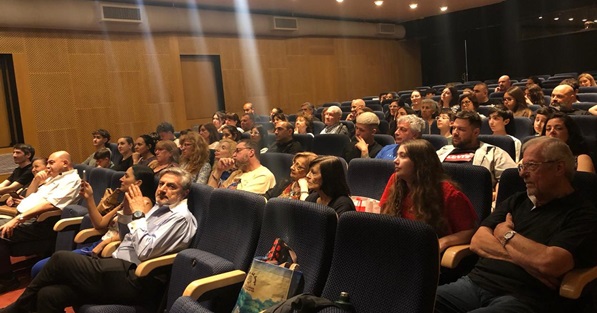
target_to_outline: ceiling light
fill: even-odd
[[[441,9],[440,10],[443,12],[447,11],[448,7],[447,6],[443,6],[439,8]]]
[[[584,22],[588,21],[587,20],[586,18],[581,20]]]
[[[378,1],[374,1],[374,4],[377,6],[381,6],[383,3],[383,1],[381,0],[376,0]]]
[[[574,18],[570,18],[567,20],[572,21],[574,20]]]
[[[542,19],[544,17],[540,16],[539,15],[538,19]]]
[[[345,0],[335,0],[339,3],[341,3]]]
[[[554,20],[554,21],[558,21],[559,19],[559,17],[555,17]]]
[[[412,9],[416,9],[418,6],[418,4],[416,3],[412,3],[408,6]]]

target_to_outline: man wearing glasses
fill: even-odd
[[[485,312],[560,312],[572,310],[558,294],[562,276],[572,269],[593,266],[597,261],[597,247],[594,243],[597,238],[597,210],[579,191],[575,191],[571,183],[575,166],[574,157],[566,144],[553,138],[539,137],[526,142],[523,148],[523,162],[518,166],[519,174],[525,181],[527,191],[516,194],[501,203],[496,209],[481,225],[471,241],[471,250],[480,256],[475,268],[466,276],[453,283],[438,287],[437,293],[436,312],[465,312],[483,308]]]
[[[238,144],[231,158],[221,158],[217,164],[215,170],[210,177],[208,184],[213,186],[218,184],[218,188],[236,189],[264,195],[266,191],[275,186],[276,182],[274,176],[269,169],[261,165],[259,158],[259,149],[256,144],[248,140],[241,140]],[[238,170],[232,172],[229,178],[220,185],[218,183],[223,172],[233,168],[238,168]]]

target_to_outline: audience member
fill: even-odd
[[[251,141],[256,144],[260,152],[260,154],[266,153],[268,151],[268,147],[267,143],[268,135],[267,131],[265,131],[264,127],[260,125],[254,126],[250,133],[250,141]]]
[[[509,136],[513,141],[515,145],[515,157],[514,159],[517,163],[520,156],[521,148],[521,141],[517,138],[513,136],[513,129],[514,117],[512,111],[509,110],[502,106],[497,106],[489,109],[489,116],[488,123],[492,131],[492,135],[503,136]]]
[[[53,227],[59,217],[55,217],[39,222],[35,219],[39,214],[53,210],[62,209],[77,200],[81,181],[77,172],[73,167],[70,154],[65,151],[59,151],[51,154],[48,160],[46,169],[37,173],[33,179],[27,191],[27,197],[23,199],[17,207],[19,214],[11,219],[0,219],[0,266],[0,293],[15,289],[19,284],[11,269],[10,255],[13,247],[38,240],[45,240],[56,237]],[[39,253],[45,253],[48,247],[38,247],[45,250]]]
[[[349,115],[346,118],[347,121],[356,121],[357,112],[358,110],[363,108],[366,107],[364,100],[360,99],[353,99],[351,103],[351,111]]]
[[[440,134],[448,140],[448,144],[452,144],[452,133],[451,129],[453,117],[453,112],[449,109],[443,109],[441,113],[436,117],[436,122],[437,126],[440,131]]]
[[[251,113],[244,113],[241,118],[240,123],[241,129],[244,131],[242,132],[247,132],[251,130],[255,124],[255,116]]]
[[[413,220],[420,220],[431,226],[436,232],[439,238],[440,254],[449,246],[469,243],[474,233],[478,218],[476,213],[470,201],[446,176],[433,146],[428,141],[421,139],[415,139],[401,145],[395,160],[395,172],[388,181],[380,201],[381,213]]]
[[[577,102],[576,95],[573,88],[570,85],[564,84],[563,85],[559,85],[554,88],[551,95],[551,106],[566,114],[571,115],[585,115],[589,114],[586,111],[579,109],[573,107],[572,104]]]
[[[307,117],[311,117],[313,121],[322,121],[314,115],[315,111],[315,109],[314,105],[309,102],[306,102],[301,105],[301,109],[303,116]]]
[[[146,167],[151,162],[155,160],[154,150],[155,148],[155,141],[153,137],[149,135],[145,134],[138,137],[135,142],[135,152],[132,154],[133,164],[145,165]]]
[[[211,170],[211,166],[209,162],[209,149],[207,144],[203,138],[197,132],[189,132],[180,138],[181,146],[181,150],[180,167],[191,174],[192,180],[193,182],[201,184],[206,184],[208,180]]]
[[[431,99],[422,99],[420,106],[420,116],[426,123],[425,129],[423,133],[427,134],[431,134],[431,127],[435,121],[435,119],[438,114],[438,106],[437,102]]]
[[[556,112],[547,120],[542,135],[562,140],[567,144],[575,157],[576,169],[578,171],[590,172],[595,173],[595,168],[591,158],[589,155],[589,150],[579,127],[570,116],[561,112]]]
[[[208,145],[209,149],[213,149],[212,150],[216,148],[218,144],[218,139],[219,137],[218,132],[216,128],[213,124],[209,123],[200,126],[198,132],[204,139]]]
[[[309,194],[309,190],[306,176],[309,170],[310,163],[318,156],[311,152],[298,152],[293,158],[293,162],[290,168],[290,177],[278,182],[275,186],[267,191],[264,195],[266,199],[277,197],[282,198],[288,198],[298,200],[305,200]]]
[[[118,221],[122,242],[111,258],[104,259],[94,258],[65,251],[56,252],[43,269],[33,280],[16,302],[8,308],[8,312],[18,312],[41,311],[60,311],[69,306],[91,303],[147,304],[159,302],[165,285],[153,277],[140,279],[134,275],[134,268],[142,261],[183,250],[188,247],[196,232],[197,222],[188,209],[186,198],[192,185],[190,175],[180,168],[170,168],[162,172],[155,195],[156,205],[147,211],[145,202],[138,186],[133,185],[126,195],[130,210],[124,210]]]
[[[498,80],[498,85],[495,89],[494,92],[505,92],[512,86],[510,78],[508,75],[502,75]]]
[[[436,90],[433,88],[429,88],[424,91],[425,97],[423,98],[428,99],[433,99],[436,93]]]
[[[259,194],[265,194],[265,192],[275,186],[276,182],[275,178],[271,171],[262,165],[259,160],[259,151],[256,144],[248,140],[241,140],[237,145],[235,150],[231,158],[221,158],[215,166],[217,168],[210,177],[208,183],[211,186],[215,188],[222,188],[242,190]],[[218,183],[223,172],[228,171],[234,167],[238,168],[230,176],[227,180],[220,184]]]
[[[520,88],[516,86],[510,88],[504,93],[503,98],[503,103],[505,107],[509,110],[513,112],[514,117],[527,117],[527,118],[531,116],[532,112],[528,107],[526,101],[524,91]]]
[[[222,139],[230,139],[235,141],[239,141],[241,138],[241,134],[235,126],[228,125],[224,125],[221,129]]]
[[[296,141],[293,137],[294,129],[293,125],[289,122],[285,121],[281,121],[276,123],[274,130],[275,138],[275,142],[270,145],[267,152],[273,152],[293,154],[303,151],[303,148],[300,142]]]
[[[13,171],[11,175],[0,184],[0,195],[8,194],[12,192],[15,192],[21,188],[30,184],[33,179],[32,166],[32,161],[35,154],[35,150],[31,145],[21,143],[13,146],[13,151],[12,155],[14,163],[18,166]]]
[[[340,119],[342,115],[341,109],[337,106],[331,106],[327,108],[325,114],[324,123],[326,127],[322,130],[320,134],[343,134],[348,136],[349,133],[348,130],[344,124],[340,123]]]
[[[95,161],[96,167],[106,168],[110,168],[114,166],[113,162],[111,160],[111,153],[110,149],[106,148],[100,148],[95,152],[93,157]]]
[[[421,93],[417,90],[413,90],[410,97],[411,103],[410,107],[411,107],[418,115],[421,110],[421,102],[422,98]]]
[[[313,192],[306,198],[306,201],[321,204],[333,208],[336,212],[338,216],[345,212],[351,211],[355,211],[355,207],[350,195],[350,191],[346,179],[344,166],[340,159],[334,156],[319,156],[310,163],[309,171],[307,175],[308,189]]]
[[[299,115],[298,115],[296,119],[294,127],[295,127],[295,134],[309,134],[313,135],[313,121],[311,116]]]
[[[272,124],[274,122],[273,119],[273,117],[277,114],[284,113],[282,109],[278,107],[274,107],[270,112],[269,120]]]
[[[243,131],[243,130],[240,126],[240,120],[239,116],[235,113],[227,113],[225,117],[225,124],[231,126],[235,127],[239,132],[240,133],[244,132]]]
[[[237,142],[229,139],[222,139],[215,150],[214,159],[214,166],[212,166],[212,171],[210,177],[215,173],[219,160],[223,158],[231,158],[236,148]],[[220,177],[217,182],[217,186],[221,185],[230,175],[237,168],[233,167],[228,170],[221,173]],[[209,185],[212,179],[209,179],[208,182]]]
[[[5,201],[5,205],[0,206],[0,214],[4,215],[13,216],[19,215],[16,208],[20,203],[23,198],[27,195],[27,191],[29,186],[31,182],[27,183],[29,184],[23,186],[15,192],[11,192],[11,194],[5,194],[5,196],[8,196]],[[34,158],[32,163],[31,172],[33,177],[38,173],[46,169],[47,163],[47,158]]]
[[[212,123],[216,128],[216,129],[220,130],[220,129],[225,123],[225,113],[220,111],[216,111],[218,112],[215,112],[212,118]]]
[[[578,82],[581,87],[590,87],[597,86],[595,80],[591,74],[587,73],[583,73],[578,76]]]
[[[481,257],[471,272],[454,283],[440,286],[437,291],[436,312],[466,312],[482,308],[488,312],[569,312],[568,302],[559,296],[558,289],[562,276],[573,268],[593,266],[597,263],[597,252],[594,244],[597,239],[597,215],[593,204],[589,203],[586,198],[573,189],[571,182],[574,174],[574,158],[569,148],[560,141],[551,138],[539,137],[526,142],[523,148],[524,163],[519,165],[519,175],[524,179],[527,191],[516,194],[501,203],[491,215],[484,221],[471,240],[471,250]]]
[[[508,168],[515,168],[516,164],[507,152],[498,147],[479,141],[478,136],[479,136],[482,122],[480,117],[477,113],[463,111],[457,113],[453,122],[452,139],[452,145],[446,145],[436,152],[442,162],[448,162],[478,165],[485,167],[490,171],[494,188],[498,182],[503,171]]]
[[[422,137],[422,133],[425,127],[425,121],[418,117],[413,114],[410,114],[399,117],[397,121],[397,128],[394,134],[395,144],[388,145],[384,146],[376,156],[377,159],[395,160],[399,146],[403,143],[413,139],[419,139]]]
[[[542,88],[539,85],[533,84],[527,86],[525,90],[525,96],[527,104],[533,104],[542,106],[546,106],[547,105]]]
[[[156,132],[159,136],[159,140],[168,140],[172,141],[176,144],[177,148],[179,145],[179,141],[176,137],[174,133],[175,132],[174,128],[172,124],[167,122],[161,122],[156,128]]]
[[[161,171],[171,167],[178,167],[179,155],[179,148],[173,141],[169,140],[161,140],[156,143],[155,153],[156,159],[148,165],[153,171],[156,178],[160,175]],[[187,134],[183,136],[188,136],[189,132]]]
[[[473,94],[467,93],[463,93],[460,97],[460,101],[459,99],[461,111],[478,113],[479,115],[482,119],[487,119],[484,115],[477,112],[479,105],[477,102],[476,98]]]
[[[488,96],[488,88],[486,84],[484,83],[480,83],[475,85],[473,91],[477,101],[478,102],[480,106],[486,106],[490,105],[499,104],[499,100],[495,99],[490,99]]]
[[[351,142],[351,144],[348,148],[345,154],[345,158],[347,162],[355,158],[375,158],[382,148],[380,144],[376,142],[374,136],[378,131],[380,121],[376,114],[370,112],[366,112],[359,115],[356,120],[355,129],[356,133]]]
[[[399,106],[399,101],[397,100],[393,100],[392,102],[388,104],[388,110],[385,114],[385,119],[388,123],[390,126],[387,134],[393,135],[396,129],[396,119],[398,114]]]
[[[458,104],[459,98],[457,89],[453,87],[448,87],[444,88],[440,96],[439,106],[442,108],[451,108],[454,114],[455,113],[460,110],[460,108]]]
[[[92,138],[92,143],[96,151],[102,148],[109,148],[109,141],[111,137],[109,132],[104,129],[99,129],[92,132],[93,140]],[[93,157],[95,152],[82,162],[82,164],[88,165],[92,167],[96,167],[95,161]]]
[[[132,158],[134,146],[135,144],[131,136],[125,136],[118,139],[117,143],[117,147],[118,151],[122,156],[122,158],[118,164],[113,166],[112,169],[116,171],[125,171],[133,165],[133,156]]]
[[[526,82],[526,87],[529,88],[529,86],[533,85],[534,84],[539,86],[539,88],[542,88],[542,83],[541,79],[540,79],[536,76],[529,76]]]
[[[542,107],[535,111],[532,117],[535,134],[537,136],[541,135],[544,129],[545,124],[550,117],[551,117],[554,112],[554,111],[551,107],[545,106],[547,107]]]
[[[243,105],[243,113],[248,113],[255,114],[255,111],[252,103],[248,102],[244,104]]]

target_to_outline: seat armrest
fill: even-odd
[[[84,243],[90,238],[93,237],[97,236],[101,236],[106,233],[107,229],[99,230],[98,230],[94,228],[87,228],[89,229],[84,229],[79,231],[75,237],[74,242],[79,244]]]
[[[61,231],[70,226],[76,225],[80,225],[83,219],[83,217],[74,217],[70,218],[66,218],[58,220],[54,226],[54,231],[58,232]]]
[[[196,300],[198,300],[204,293],[224,287],[232,285],[243,282],[245,280],[246,274],[244,271],[238,270],[234,270],[220,274],[219,274],[196,280],[190,283],[183,292],[183,296],[188,296]]]
[[[165,266],[172,265],[177,254],[173,253],[174,254],[170,254],[158,257],[148,260],[141,262],[137,267],[134,274],[138,277],[143,277],[149,275],[154,269]]]
[[[581,295],[583,290],[586,285],[597,278],[597,266],[590,268],[574,269],[565,274],[560,287],[560,296],[571,299],[578,299]]]
[[[101,257],[106,258],[111,257],[113,253],[117,248],[121,242],[122,241],[115,241],[108,243],[101,252]]]
[[[460,263],[462,259],[470,255],[474,254],[470,249],[470,245],[455,245],[457,246],[452,246],[446,249],[443,254],[441,261],[441,266],[452,269],[457,267]]]
[[[56,210],[47,211],[40,214],[37,218],[37,222],[41,222],[51,217],[57,216],[61,216],[62,212],[60,209],[54,209]]]

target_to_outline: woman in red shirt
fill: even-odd
[[[432,145],[427,140],[417,139],[401,144],[394,162],[396,171],[390,178],[380,201],[381,213],[424,222],[434,228],[439,237],[440,253],[450,246],[469,243],[477,225],[478,219],[475,211],[469,199],[451,183],[444,173],[442,165]]]

